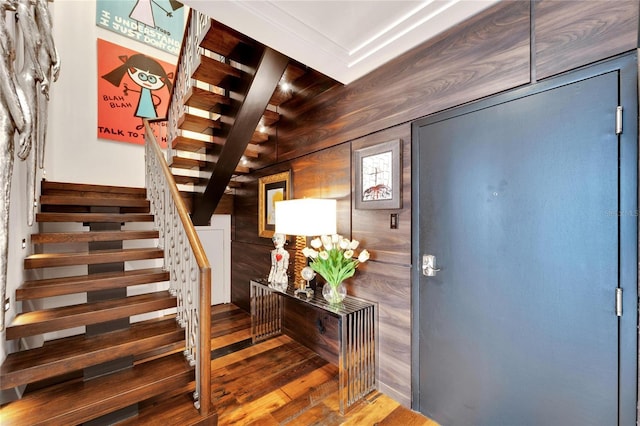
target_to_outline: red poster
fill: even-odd
[[[166,117],[176,66],[154,58],[98,38],[98,117],[97,136],[100,138],[139,144],[144,144],[143,118],[161,118]],[[152,126],[156,137],[162,147],[166,147],[166,123]]]

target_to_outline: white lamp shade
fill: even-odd
[[[330,235],[336,233],[336,200],[330,199],[323,199],[303,198],[305,199],[284,200],[275,203],[275,232],[287,235],[308,236]]]

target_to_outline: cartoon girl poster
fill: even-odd
[[[99,138],[108,139],[139,144],[144,144],[144,136],[143,119],[150,119],[166,117],[175,69],[174,65],[106,41],[98,38],[98,124],[97,133]],[[156,137],[161,146],[166,146],[166,127],[164,122],[153,126]]]

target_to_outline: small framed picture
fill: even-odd
[[[355,209],[402,209],[402,190],[401,186],[402,164],[401,154],[402,150],[402,140],[397,139],[353,151],[354,152],[355,170]]]
[[[273,236],[275,228],[275,202],[289,199],[290,195],[290,171],[284,172],[259,178],[258,217],[259,236],[269,238]]]

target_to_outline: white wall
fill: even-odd
[[[87,183],[144,187],[144,155],[143,146],[97,138],[97,38],[103,39],[172,63],[177,62],[177,57],[96,26],[95,21],[96,1],[80,0],[57,0],[49,5],[54,21],[54,38],[62,63],[59,81],[53,84],[50,113],[49,139],[46,152],[46,176],[48,180]]]

